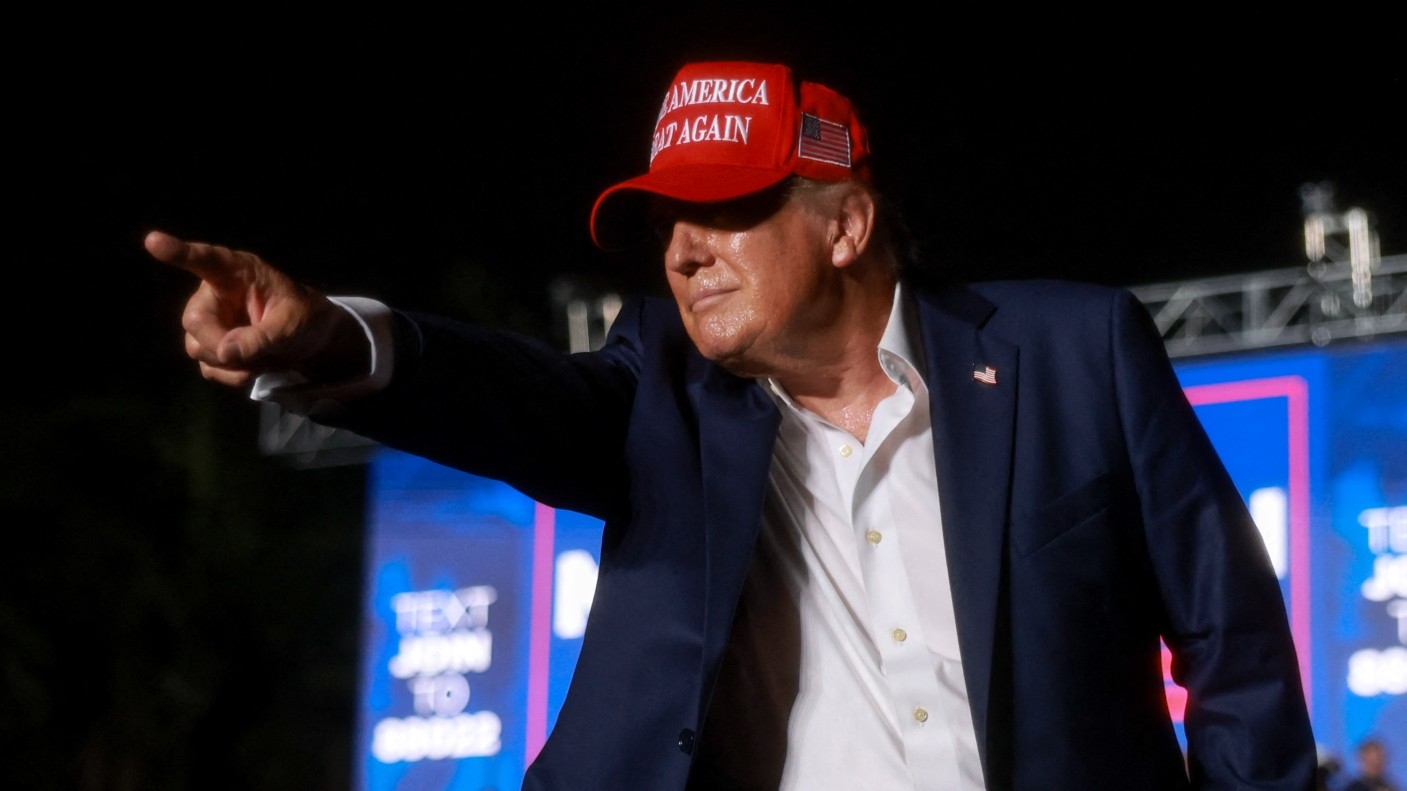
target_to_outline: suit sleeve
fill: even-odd
[[[343,427],[389,446],[457,469],[504,481],[544,504],[607,518],[618,512],[627,497],[623,451],[640,365],[641,303],[631,301],[619,313],[604,347],[598,352],[566,354],[534,338],[423,314],[395,314],[395,369],[387,388],[319,421]]]
[[[1117,402],[1143,518],[1149,552],[1163,606],[1163,636],[1173,655],[1172,676],[1189,692],[1185,718],[1189,774],[1195,789],[1269,789],[1303,791],[1313,788],[1316,754],[1283,596],[1263,542],[1242,499],[1181,388],[1150,315],[1129,292],[1120,292],[1112,313],[1111,336]]]

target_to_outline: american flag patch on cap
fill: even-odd
[[[801,117],[801,131],[797,152],[799,157],[851,168],[851,150],[849,130],[841,124],[803,113]]]

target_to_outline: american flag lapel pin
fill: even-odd
[[[989,385],[997,385],[997,371],[989,365],[974,365],[972,376],[975,381]]]

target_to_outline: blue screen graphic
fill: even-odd
[[[528,762],[541,746],[565,696],[594,586],[600,522],[577,514],[545,508],[500,482],[472,476],[394,451],[380,450],[372,461],[367,582],[364,606],[361,699],[357,731],[358,789],[518,789]]]
[[[1407,755],[1407,339],[1183,362],[1178,366],[1180,379],[1227,467],[1250,506],[1275,561],[1295,637],[1317,742],[1351,768],[1354,745],[1371,735],[1387,743],[1389,754]]]

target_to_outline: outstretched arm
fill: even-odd
[[[186,305],[182,320],[187,354],[198,363],[204,378],[233,387],[248,387],[258,375],[272,372],[295,373],[313,382],[337,382],[367,374],[371,352],[364,333],[353,317],[321,293],[294,280],[253,253],[187,240],[154,230],[145,237],[145,248],[156,260],[189,271],[201,280]]]

